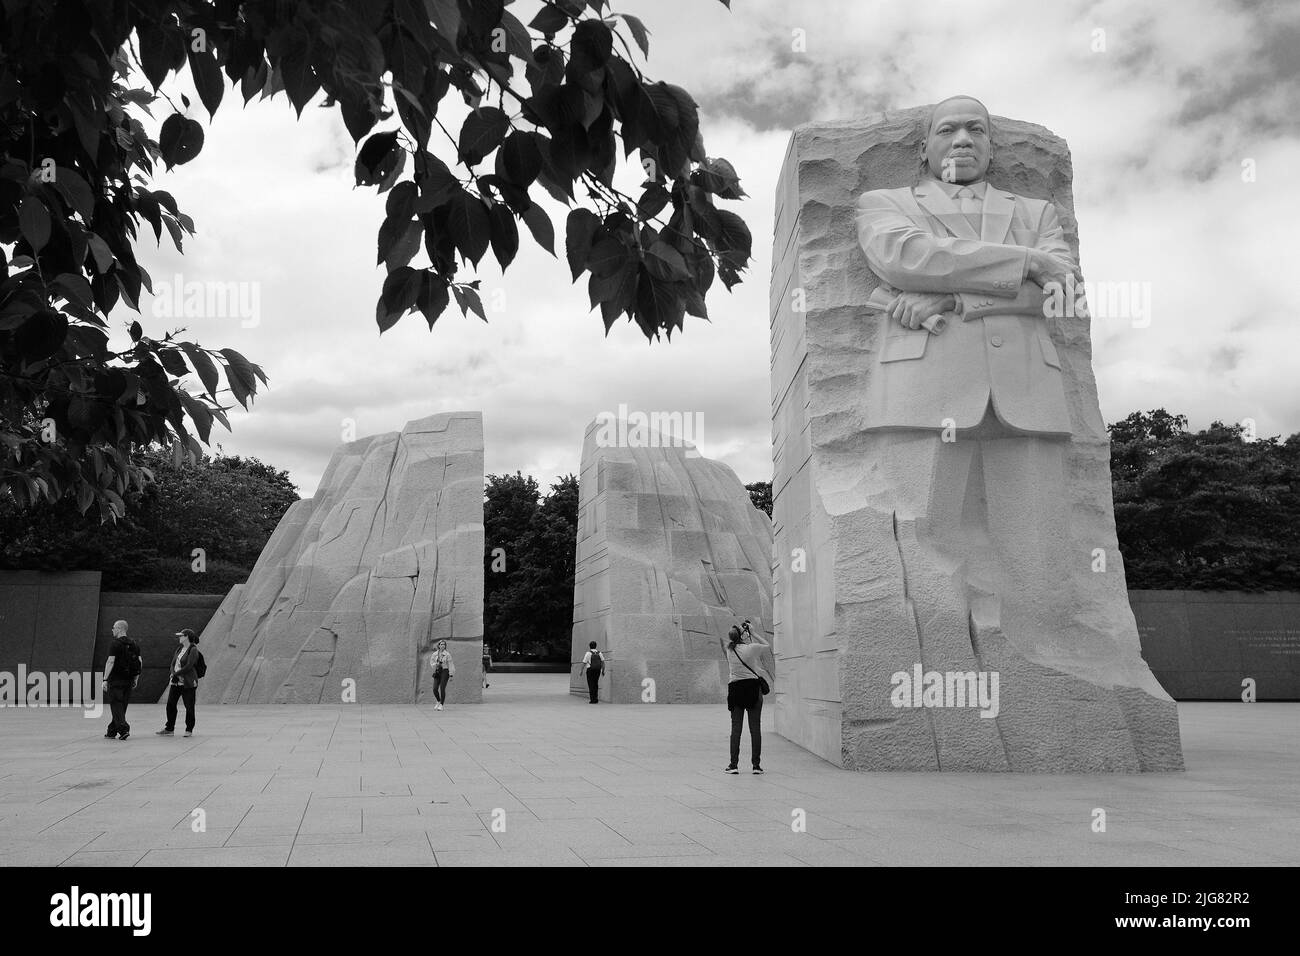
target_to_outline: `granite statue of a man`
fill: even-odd
[[[1182,766],[1175,706],[1143,661],[1115,540],[1106,439],[1091,372],[1086,314],[1048,320],[1044,304],[1053,290],[1079,282],[1069,203],[1070,167],[1065,143],[1039,126],[1008,120],[1001,132],[980,101],[961,95],[924,110],[891,111],[854,123],[808,124],[795,130],[779,188],[773,269],[774,597],[778,732],[845,766],[863,769],[1094,771],[1172,770]]]

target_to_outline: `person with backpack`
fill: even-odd
[[[433,689],[436,703],[434,709],[439,712],[444,709],[447,683],[454,675],[455,671],[454,662],[448,648],[448,644],[445,639],[438,642],[430,660],[433,671],[434,682]]]
[[[774,677],[766,662],[766,653],[771,646],[751,631],[750,621],[746,620],[741,625],[730,627],[725,650],[729,666],[729,678],[727,704],[731,717],[730,760],[724,772],[737,775],[742,724],[747,714],[751,741],[751,761],[754,775],[764,773],[761,764],[761,731],[760,726],[763,697],[770,692]]]
[[[114,639],[110,647],[103,678],[103,686],[110,708],[111,720],[104,738],[125,740],[129,738],[130,728],[126,715],[133,689],[137,686],[142,667],[142,656],[138,645],[127,636],[128,626],[126,620],[118,620],[113,624],[112,633]]]
[[[176,633],[178,647],[172,658],[168,698],[166,704],[166,723],[164,728],[155,734],[162,736],[173,736],[177,714],[177,699],[183,699],[186,715],[185,737],[192,736],[195,724],[195,704],[198,681],[206,672],[206,664],[198,648],[199,638],[193,630],[186,628]]]
[[[585,672],[589,690],[589,704],[598,704],[598,687],[600,678],[605,668],[603,656],[597,649],[596,641],[590,641],[589,649],[584,655],[581,667],[580,674]]]

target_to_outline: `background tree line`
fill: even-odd
[[[487,475],[484,511],[485,543],[485,590],[484,623],[485,639],[495,659],[528,659],[568,661],[573,615],[573,595],[579,489],[577,477],[569,473],[551,486],[550,493],[540,498],[537,479],[517,472],[513,475]]]
[[[205,456],[195,464],[180,462],[169,452],[158,448],[136,455],[135,465],[146,477],[142,487],[124,496],[125,514],[115,522],[103,522],[95,513],[82,514],[73,500],[43,501],[22,509],[11,497],[0,496],[0,570],[100,570],[103,590],[185,593],[224,593],[234,584],[244,582],[282,515],[299,496],[288,474],[256,459],[225,455]],[[201,571],[196,571],[194,549],[202,549]]]
[[[1129,587],[1139,589],[1300,590],[1300,437],[1250,439],[1241,425],[1216,422],[1199,431],[1188,431],[1186,417],[1160,409],[1135,413],[1110,426],[1116,525]],[[282,515],[298,496],[288,474],[256,459],[218,454],[190,464],[157,447],[136,459],[149,476],[142,489],[127,496],[125,517],[114,524],[80,512],[72,500],[21,507],[11,498],[0,496],[0,570],[101,570],[105,590],[222,593],[246,578]],[[485,635],[497,658],[568,659],[579,490],[576,476],[565,475],[543,496],[535,478],[518,473],[487,476],[485,488]],[[771,515],[771,482],[745,485],[755,506]],[[194,548],[204,548],[206,573],[192,571]]]

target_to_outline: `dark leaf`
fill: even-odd
[[[611,56],[613,39],[612,32],[607,24],[597,19],[582,19],[576,24],[570,44],[570,61],[567,73],[571,79],[577,80],[580,76],[604,66]]]
[[[487,321],[479,294],[476,289],[452,285],[451,290],[455,297],[458,305],[464,315],[468,316],[471,311],[476,314],[485,322]]]
[[[461,128],[458,147],[460,155],[467,165],[474,166],[501,144],[511,127],[510,119],[503,111],[495,107],[481,107],[467,116]]]
[[[155,353],[159,361],[170,375],[179,378],[186,376],[189,370],[179,350],[168,348],[158,348]]]
[[[176,393],[185,411],[193,422],[199,438],[204,443],[209,442],[211,429],[213,421],[213,415],[206,405],[182,389],[177,389]]]
[[[201,101],[212,117],[221,101],[224,93],[225,79],[216,61],[215,54],[208,51],[196,51],[191,47],[188,51],[188,57],[192,78]]]
[[[416,205],[418,198],[418,192],[416,184],[410,180],[396,185],[388,194],[385,205],[386,216],[391,219],[404,220],[412,218],[416,213]]]
[[[241,406],[248,409],[248,398],[256,393],[257,385],[258,370],[238,352],[232,349],[225,348],[218,351],[226,360],[226,377],[232,393]]]
[[[750,257],[752,241],[748,227],[738,215],[726,210],[716,210],[720,231],[715,241],[722,259],[736,270],[744,269]]]
[[[645,255],[645,263],[647,270],[655,279],[667,282],[688,280],[691,276],[684,258],[677,250],[661,239],[658,239],[650,246]]]
[[[34,196],[29,195],[22,200],[18,214],[19,225],[22,233],[35,252],[39,252],[48,242],[51,234],[51,221],[49,213],[43,202]]]
[[[457,248],[465,259],[477,265],[488,247],[491,236],[491,223],[486,206],[480,198],[462,190],[450,200],[447,224]]]
[[[94,217],[95,196],[86,181],[75,171],[66,167],[56,166],[54,186],[67,204],[81,216],[84,222],[90,224]]]
[[[379,185],[394,167],[397,161],[397,154],[402,152],[397,143],[397,131],[387,131],[373,134],[360,148],[355,165],[355,176],[357,185]]]
[[[649,32],[642,21],[637,17],[626,14],[616,14],[626,22],[633,35],[635,41],[644,56],[648,58],[649,52]]]
[[[572,280],[576,281],[577,277],[586,269],[593,236],[600,225],[600,218],[589,209],[579,207],[572,210],[568,215],[566,225],[566,257],[570,268]]]
[[[643,269],[638,276],[636,299],[636,322],[648,339],[653,339],[661,328],[671,333],[672,328],[681,328],[685,309],[684,304],[671,284],[659,281]]]
[[[187,342],[180,344],[189,358],[190,362],[208,394],[215,400],[219,383],[219,377],[217,368],[210,356],[196,345]]]
[[[514,216],[510,208],[497,202],[490,207],[489,212],[491,227],[491,245],[495,256],[502,270],[506,269],[516,256],[519,244],[519,236]]]
[[[163,123],[159,139],[159,145],[162,157],[168,168],[186,163],[194,158],[201,150],[204,140],[204,131],[198,122],[178,114],[172,114]]]
[[[547,5],[542,8],[529,23],[529,27],[549,37],[553,36],[569,24],[570,18],[564,11],[553,5]]]
[[[51,309],[43,309],[32,314],[14,334],[14,342],[19,354],[25,362],[32,363],[42,361],[51,357],[60,349],[67,335],[68,325],[66,316]]]
[[[554,256],[554,228],[549,218],[540,205],[535,204],[522,214],[521,218],[539,245]]]
[[[431,272],[427,272],[422,275],[421,283],[417,297],[417,304],[431,331],[435,322],[445,310],[449,303],[448,285],[445,279]]]
[[[535,139],[529,131],[515,130],[508,135],[497,155],[497,173],[505,179],[518,186],[526,188],[535,180],[542,166],[542,158]]]
[[[379,321],[381,332],[385,331],[416,305],[425,273],[403,265],[389,273],[384,283],[380,304]]]
[[[644,191],[638,202],[638,213],[644,219],[651,219],[664,209],[671,197],[667,189],[659,183],[651,183]]]

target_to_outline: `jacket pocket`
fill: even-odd
[[[1038,340],[1044,361],[1046,364],[1059,370],[1061,367],[1059,355],[1055,346],[1051,340],[1050,335],[1044,327],[1040,326],[1037,331],[1036,336]]]
[[[927,343],[931,333],[925,330],[920,330],[886,334],[881,351],[881,363],[916,359],[921,358],[925,351]]]

